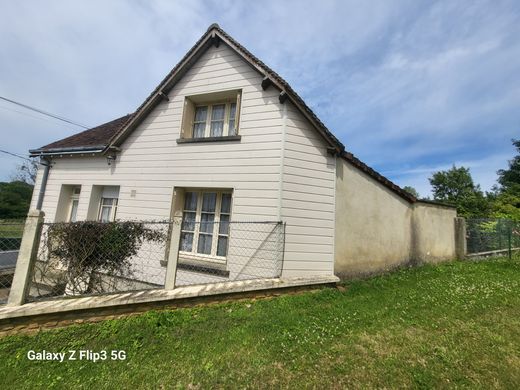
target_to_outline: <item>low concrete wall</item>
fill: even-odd
[[[455,229],[456,209],[423,202],[410,203],[345,160],[338,158],[336,176],[335,264],[335,274],[341,278],[349,278],[384,272],[400,266],[429,262],[435,262],[456,258]]]

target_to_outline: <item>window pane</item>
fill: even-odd
[[[205,212],[215,212],[216,202],[216,193],[205,193],[203,194],[203,198],[202,211]]]
[[[79,202],[78,200],[73,200],[72,202],[70,220],[72,222],[76,222],[78,206]]]
[[[232,103],[230,106],[230,113],[229,118],[234,120],[236,115],[236,103]]]
[[[202,106],[200,107],[196,107],[195,116],[195,122],[205,122],[207,117],[207,106]]]
[[[225,257],[227,253],[227,245],[228,239],[229,238],[220,236],[218,239],[217,252],[217,256],[223,256]]]
[[[225,234],[225,235],[229,234],[229,220],[230,216],[228,215],[221,215],[220,218],[219,230],[219,234]]]
[[[208,214],[202,213],[201,216],[200,232],[207,233],[213,233],[214,221],[214,214]]]
[[[105,206],[112,206],[114,199],[112,198],[102,198],[102,200],[101,204]]]
[[[182,232],[181,235],[180,250],[183,251],[187,252],[191,252],[193,247],[193,233],[188,233]]]
[[[235,120],[229,120],[229,124],[228,129],[229,127],[228,134],[229,136],[233,136],[237,134],[235,126]]]
[[[211,126],[210,135],[212,137],[220,137],[223,135],[223,131],[224,121],[220,121],[218,122],[211,122]]]
[[[232,136],[237,134],[235,125],[236,113],[236,103],[232,103],[230,106],[230,111],[228,125],[228,135]]]
[[[197,252],[203,254],[211,254],[212,235],[200,234],[199,236]]]
[[[231,201],[231,194],[222,194],[222,199],[221,212],[224,213],[228,214],[230,213]]]
[[[197,205],[197,195],[199,195],[195,192],[186,192],[185,195],[185,199],[184,210],[196,211]]]
[[[190,231],[194,231],[195,229],[195,221],[196,213],[194,212],[184,212],[183,216],[183,220],[181,229],[183,230]]]
[[[223,121],[224,119],[225,109],[225,105],[223,104],[221,105],[214,105],[212,109],[212,113],[211,120],[214,121]]]
[[[193,138],[204,138],[206,125],[205,123],[195,123],[194,125],[193,134]]]
[[[103,222],[110,222],[110,215],[112,207],[108,206],[102,206],[101,210],[100,221]]]

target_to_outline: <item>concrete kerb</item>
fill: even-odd
[[[58,318],[82,318],[86,312],[90,317],[115,315],[123,312],[127,313],[144,311],[154,307],[183,306],[191,306],[197,304],[203,298],[219,300],[226,296],[230,298],[250,294],[281,293],[293,289],[330,285],[334,285],[340,280],[335,276],[319,276],[317,277],[295,278],[278,278],[217,283],[209,285],[178,287],[173,290],[152,290],[97,296],[52,300],[28,303],[21,306],[7,306],[0,309],[0,331],[13,325],[22,323],[27,324],[37,321],[39,317],[54,321]]]

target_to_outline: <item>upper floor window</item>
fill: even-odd
[[[181,127],[181,140],[190,140],[197,141],[212,140],[238,138],[238,125],[241,91],[234,90],[186,97]]]
[[[235,125],[236,103],[220,103],[222,104],[217,104],[201,106],[197,106],[195,110],[195,114],[193,126],[193,138],[216,137],[229,136],[236,135],[237,133]]]

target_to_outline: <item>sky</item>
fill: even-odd
[[[452,165],[469,167],[475,182],[488,191],[495,183],[497,170],[505,167],[514,154],[511,139],[520,137],[520,1],[386,1],[326,1],[172,1],[67,0],[21,1],[0,0],[0,95],[91,126],[97,125],[134,111],[212,23],[216,22],[234,38],[286,79],[349,151],[400,186],[414,186],[422,196],[431,196],[428,179],[434,171],[449,169]],[[48,118],[0,100],[0,149],[26,155],[27,151],[83,130],[78,127]],[[10,179],[21,160],[0,153],[0,181]]]

